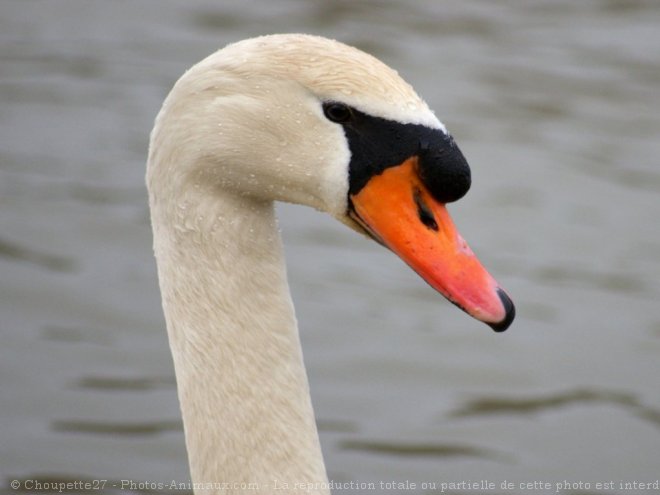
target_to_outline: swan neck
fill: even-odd
[[[288,287],[280,237],[272,203],[214,191],[213,197],[200,190],[192,190],[175,201],[164,201],[152,194],[150,198],[155,252],[171,350],[174,362],[192,478],[193,483],[211,488],[199,493],[243,493],[245,486],[256,492],[268,493],[279,487],[309,486],[319,488],[300,490],[305,493],[329,493],[302,355],[296,321]],[[232,483],[228,485],[205,485],[209,483]]]

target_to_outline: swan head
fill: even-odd
[[[230,193],[258,201],[284,201],[308,205],[328,213],[355,230],[365,233],[397,254],[439,292],[469,314],[500,332],[508,327],[516,314],[511,300],[479,262],[455,228],[444,204],[463,197],[472,183],[469,166],[447,130],[416,92],[393,69],[366,53],[336,41],[311,35],[290,34],[258,37],[231,44],[195,65],[179,79],[164,104],[152,133],[147,177],[152,205],[158,201],[155,190],[166,196]]]

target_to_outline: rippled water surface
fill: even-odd
[[[335,37],[379,56],[411,81],[453,133],[472,165],[474,186],[466,198],[451,208],[460,230],[517,303],[519,318],[506,334],[494,334],[441,299],[393,255],[316,212],[287,205],[279,207],[292,287],[328,472],[333,481],[410,481],[418,485],[405,493],[423,493],[421,482],[489,480],[498,486],[492,493],[520,493],[520,481],[592,482],[616,482],[607,493],[635,493],[620,489],[619,481],[655,481],[660,473],[660,3],[651,0],[402,2],[298,1],[272,2],[20,0],[0,3],[0,485],[10,494],[9,480],[129,479],[154,482],[189,479],[172,368],[160,306],[143,178],[148,134],[164,96],[185,68],[228,42],[267,32],[305,31]],[[501,490],[503,480],[515,483],[515,490]]]

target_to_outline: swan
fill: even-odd
[[[481,264],[457,231],[444,205],[465,195],[472,180],[467,162],[443,124],[398,73],[372,56],[337,41],[311,35],[285,34],[258,37],[230,44],[193,66],[175,83],[156,118],[150,139],[146,178],[159,283],[176,378],[192,483],[197,493],[237,493],[246,490],[268,493],[284,488],[286,493],[330,493],[320,446],[299,339],[297,324],[288,286],[274,202],[283,201],[310,206],[328,214],[393,251],[445,297],[472,316],[502,332],[514,318],[514,304]]]

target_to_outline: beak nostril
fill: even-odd
[[[417,211],[419,219],[424,225],[430,229],[435,231],[439,231],[439,227],[432,210],[424,200],[421,192],[419,188],[414,188],[413,193],[414,201],[417,207]]]

